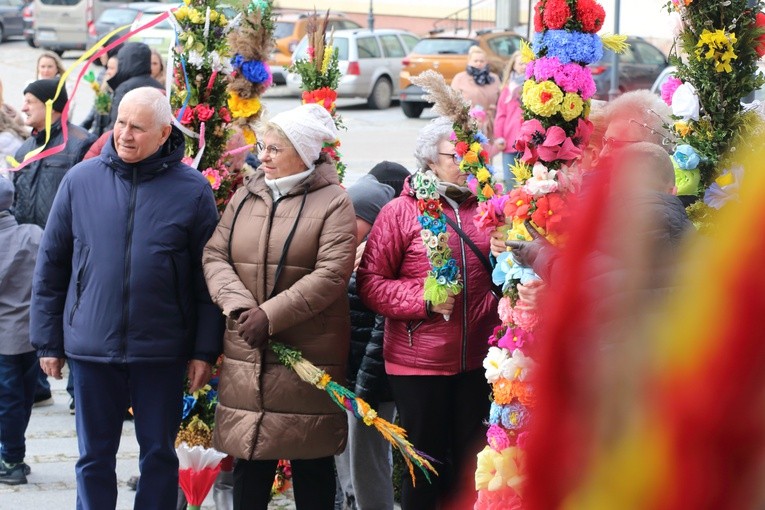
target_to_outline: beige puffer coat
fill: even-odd
[[[211,297],[228,317],[233,311],[260,306],[267,314],[273,339],[300,350],[305,358],[327,371],[334,380],[343,383],[348,354],[350,330],[348,301],[346,291],[355,256],[355,215],[351,201],[339,183],[334,165],[324,164],[275,204],[261,171],[257,171],[232,198],[203,254],[204,271]],[[295,373],[280,364],[271,350],[254,350],[238,335],[234,319],[228,319],[224,342],[225,359],[222,365],[213,444],[219,450],[241,459],[312,459],[341,453],[345,446],[347,431],[346,413],[332,402],[327,394],[300,380]],[[297,220],[297,226],[272,298],[276,270],[289,234]],[[238,213],[230,240],[231,226],[238,208]],[[305,204],[297,219],[304,198]]]

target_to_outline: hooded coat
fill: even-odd
[[[281,364],[270,349],[253,349],[238,334],[231,312],[258,306],[268,315],[271,338],[301,351],[305,359],[324,369],[336,382],[344,383],[350,335],[349,307],[346,289],[354,263],[356,242],[354,210],[350,199],[340,186],[334,165],[323,164],[286,194],[274,202],[262,171],[258,170],[232,198],[204,252],[204,270],[212,298],[229,318],[224,339],[224,359],[221,370],[213,447],[241,459],[312,459],[338,454],[345,448],[347,429],[346,412],[335,405],[326,393],[299,379],[295,373]],[[291,244],[286,241],[294,227],[295,236]],[[277,281],[277,270],[281,258],[284,262]]]
[[[180,162],[185,153],[183,135],[174,127],[171,136],[155,154],[135,164],[125,163],[119,158],[112,143],[106,144],[100,156],[77,165],[65,176],[53,206],[40,248],[33,283],[30,335],[40,357],[67,357],[83,361],[113,363],[148,362],[172,362],[192,358],[214,363],[219,355],[223,324],[219,311],[211,301],[203,278],[201,263],[202,249],[215,228],[218,216],[212,192],[208,182],[199,172]]]
[[[451,227],[447,227],[450,248],[462,276],[464,290],[455,297],[454,312],[448,322],[441,315],[428,313],[423,296],[425,278],[430,270],[430,264],[420,235],[422,228],[417,219],[419,214],[416,200],[407,179],[401,196],[386,205],[379,214],[369,235],[363,257],[357,273],[357,283],[362,300],[372,310],[385,317],[384,356],[387,372],[396,375],[452,375],[480,368],[488,349],[487,340],[495,327],[500,323],[497,313],[497,302],[491,293],[492,285],[490,275],[478,258]],[[460,204],[456,211],[445,199],[441,199],[443,210],[488,257],[490,249],[488,235],[475,226],[473,219],[477,212],[477,199],[471,196]],[[389,371],[391,362],[397,366],[395,372]]]
[[[142,87],[153,87],[164,90],[163,86],[158,81],[151,77],[151,49],[143,43],[126,43],[117,54],[118,64],[117,73],[106,82],[113,91],[112,104],[110,114],[110,125],[113,126],[116,121],[119,105],[125,94],[134,89]]]

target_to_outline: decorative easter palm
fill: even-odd
[[[406,430],[379,417],[376,412],[369,404],[349,390],[331,379],[327,373],[304,358],[301,352],[278,342],[271,341],[269,345],[281,363],[295,372],[300,379],[326,392],[337,405],[361,420],[368,426],[374,427],[384,438],[401,452],[413,482],[415,483],[415,467],[421,471],[429,482],[431,473],[438,474],[431,463],[431,458],[415,449],[406,437]]]

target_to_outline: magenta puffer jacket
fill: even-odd
[[[371,309],[386,318],[384,341],[384,356],[386,363],[397,364],[397,375],[449,375],[480,368],[488,349],[488,338],[499,321],[497,314],[497,302],[491,293],[491,282],[489,273],[468,245],[448,226],[449,244],[461,272],[464,289],[456,298],[454,311],[448,323],[441,314],[428,314],[423,296],[425,278],[430,268],[425,248],[420,236],[421,227],[418,221],[417,202],[410,192],[407,180],[402,195],[385,206],[379,214],[369,235],[365,251],[357,275],[358,290],[363,302]],[[473,196],[459,206],[459,223],[466,234],[488,258],[490,250],[488,234],[479,230],[472,221],[477,209],[477,200]],[[442,198],[443,211],[454,221],[458,222],[454,208]],[[411,369],[411,373],[401,373],[402,366]]]

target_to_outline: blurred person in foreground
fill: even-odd
[[[0,483],[11,485],[26,484],[31,468],[24,462],[26,451],[25,433],[30,419],[39,368],[36,353],[29,341],[29,312],[32,276],[43,231],[36,225],[19,225],[9,210],[13,201],[14,190],[12,182],[8,178],[0,177],[0,332],[0,432]]]
[[[479,109],[483,111],[476,116],[482,132],[490,141],[493,137],[493,128],[497,105],[500,93],[500,81],[498,76],[491,71],[486,54],[479,46],[471,46],[468,52],[468,60],[466,70],[455,75],[451,83],[451,87],[460,92],[465,99],[469,102],[474,110]]]
[[[119,110],[112,142],[105,146],[100,157],[81,163],[63,178],[43,239],[35,272],[32,303],[31,338],[46,374],[59,379],[65,356],[73,367],[77,407],[76,422],[80,455],[76,468],[78,510],[115,509],[117,494],[115,464],[125,410],[130,402],[134,410],[136,436],[140,447],[140,478],[135,499],[135,508],[163,510],[176,507],[178,480],[178,464],[174,444],[181,420],[184,374],[188,376],[190,393],[196,391],[210,380],[212,365],[219,355],[223,324],[205,286],[201,263],[202,249],[215,228],[218,216],[209,182],[196,170],[183,164],[184,136],[172,126],[171,105],[160,91],[146,87],[129,92]]]
[[[382,353],[384,318],[377,315],[363,304],[358,292],[356,272],[366,245],[366,239],[381,209],[401,191],[410,172],[400,164],[383,161],[347,189],[356,213],[357,238],[356,262],[348,287],[348,294],[351,311],[351,341],[347,372],[349,388],[376,410],[379,416],[392,423],[395,418],[395,405],[384,368]],[[349,414],[348,419],[349,434],[347,449],[335,459],[344,507],[361,510],[383,509],[389,510],[393,509],[392,461],[390,444],[375,430]]]
[[[301,380],[292,370],[282,365],[268,346],[271,339],[301,351],[305,358],[326,371],[335,380],[343,383],[348,355],[350,327],[347,285],[352,271],[356,246],[356,223],[351,200],[339,184],[336,167],[321,150],[324,143],[336,140],[337,132],[331,116],[317,104],[307,104],[278,114],[259,128],[259,168],[233,196],[204,252],[204,269],[211,295],[227,319],[213,447],[238,459],[234,468],[234,509],[267,509],[278,459],[291,459],[296,508],[332,510],[335,497],[334,455],[342,452],[346,445],[347,415],[324,393]]]
[[[488,265],[489,237],[475,226],[473,219],[477,212],[477,200],[466,186],[466,174],[461,173],[450,137],[453,132],[451,119],[439,117],[422,128],[417,139],[415,157],[422,172],[436,181],[443,213],[448,219],[449,246],[465,287],[459,294],[450,296],[445,303],[437,305],[424,301],[424,283],[431,266],[421,235],[422,230],[415,191],[408,179],[401,195],[383,208],[372,227],[357,275],[358,290],[364,303],[375,312],[385,317],[384,352],[385,367],[401,422],[414,446],[437,460],[439,475],[429,482],[419,474],[415,487],[409,477],[404,476],[401,505],[403,510],[427,510],[449,500],[451,492],[458,490],[457,478],[471,463],[480,446],[482,423],[490,410],[482,364],[488,349],[487,338],[499,321]]]

